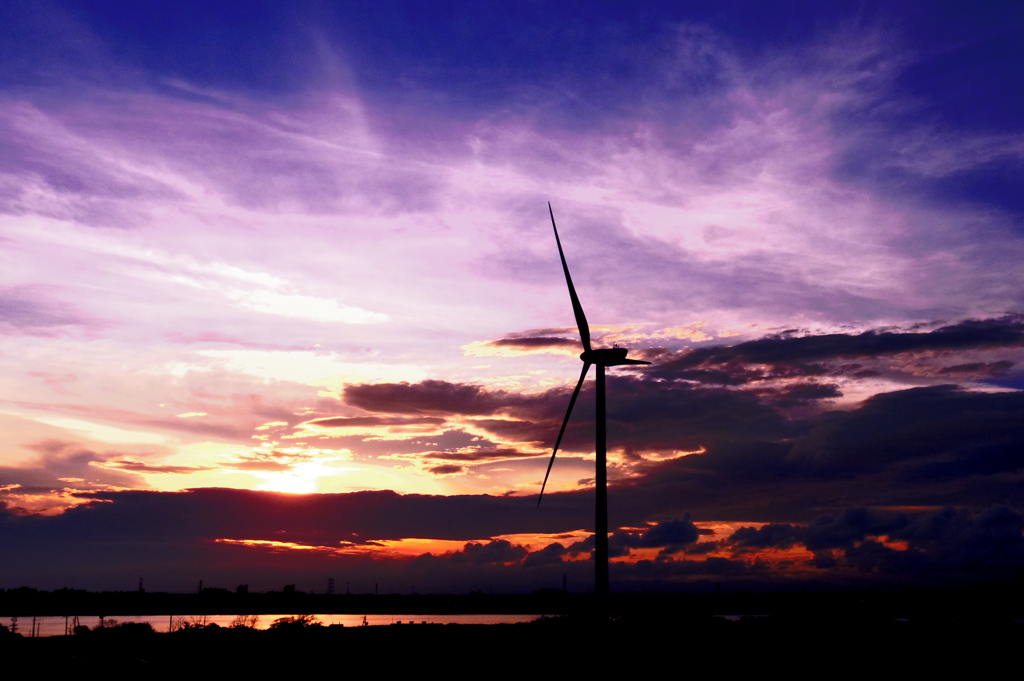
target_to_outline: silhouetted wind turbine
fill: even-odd
[[[539,506],[562,438],[574,406],[590,367],[595,364],[597,368],[596,385],[596,442],[595,446],[596,462],[595,546],[595,594],[606,595],[609,591],[606,446],[605,367],[624,365],[648,365],[646,361],[627,359],[627,349],[618,347],[595,349],[591,347],[589,326],[575,290],[559,239],[551,206],[549,201],[549,212],[564,273],[584,352],[579,356],[583,363],[582,372],[571,398],[548,465],[538,502]]]

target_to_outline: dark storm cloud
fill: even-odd
[[[730,366],[724,369],[690,369],[676,370],[671,361],[655,367],[651,373],[663,377],[667,377],[714,385],[729,386],[742,385],[751,381],[763,380],[769,377],[764,371],[753,370],[740,366]]]
[[[615,442],[628,450],[653,450],[692,449],[720,440],[780,438],[793,434],[792,425],[773,407],[764,403],[753,393],[720,389],[695,387],[685,384],[656,382],[635,377],[617,376],[608,380],[609,402],[609,429],[614,428]]]
[[[951,376],[990,374],[1011,369],[1009,361],[959,362],[960,352],[1024,344],[1024,321],[1017,315],[993,319],[964,321],[923,332],[877,330],[863,333],[804,336],[785,334],[735,345],[691,351],[643,371],[608,375],[608,424],[610,444],[626,456],[622,465],[612,472],[612,525],[637,527],[655,518],[682,517],[689,510],[698,520],[742,520],[807,524],[829,510],[839,519],[843,508],[886,506],[943,506],[952,502],[974,510],[999,502],[1024,507],[1024,392],[974,392],[955,385],[939,385],[877,394],[860,403],[829,412],[829,401],[842,395],[839,386],[823,379],[824,374],[842,373],[845,385],[871,373],[864,363],[845,360],[874,354],[941,353]],[[354,386],[350,402],[400,416],[435,413],[472,416],[473,430],[489,432],[499,446],[464,443],[447,451],[434,449],[409,453],[443,464],[459,465],[480,460],[532,456],[504,443],[529,443],[540,450],[553,446],[572,389],[568,386],[525,395],[431,380],[425,383]],[[593,383],[586,382],[561,444],[567,454],[593,452]],[[701,363],[702,371],[713,361],[725,377],[716,384],[680,380],[684,364]],[[742,372],[757,372],[747,362],[770,367],[771,377],[783,380],[752,386]],[[704,453],[659,461],[664,454],[703,449]],[[765,542],[763,534],[745,539],[751,549]],[[551,500],[576,498],[571,492],[553,495]]]
[[[366,542],[410,537],[467,541],[520,532],[547,533],[592,525],[592,512],[585,498],[563,500],[538,511],[534,497],[518,497],[400,495],[393,492],[369,492],[299,495],[228,489],[204,488],[180,492],[123,491],[98,493],[90,497],[97,502],[51,518],[38,518],[6,524],[8,538],[35,536],[105,540],[113,538],[128,540],[170,540],[187,538],[272,540],[335,547],[341,542]]]
[[[592,523],[592,499],[559,499],[538,510],[534,498],[402,495],[386,492],[316,495],[295,495],[209,488],[177,493],[145,492],[112,492],[94,496],[93,505],[74,508],[58,516],[20,516],[0,508],[0,543],[4,548],[0,569],[0,588],[30,584],[54,589],[67,584],[110,589],[112,576],[144,571],[149,585],[159,579],[204,573],[212,581],[217,574],[255,585],[275,574],[280,582],[263,583],[265,589],[296,582],[295,575],[321,574],[344,570],[347,578],[374,581],[401,578],[404,590],[412,577],[426,590],[462,591],[486,587],[487,579],[515,590],[516,579],[502,573],[463,571],[523,560],[528,551],[503,540],[479,542],[497,535],[524,532],[551,534],[555,528],[583,528]],[[370,548],[382,539],[431,538],[470,542],[455,556],[426,556],[424,561],[340,556],[330,550],[359,543]],[[218,542],[218,539],[294,542],[320,550],[292,550]],[[572,578],[582,582],[588,570],[568,565]],[[535,581],[523,582],[525,591],[539,586]],[[187,583],[177,581],[175,589],[184,590]],[[552,585],[563,575],[550,575]]]
[[[484,544],[474,542],[468,543],[464,546],[463,550],[450,555],[449,559],[455,562],[466,562],[472,564],[503,564],[516,563],[524,559],[529,551],[521,545],[514,545],[506,540],[495,540]]]
[[[493,347],[508,347],[525,350],[530,350],[548,348],[568,348],[575,349],[580,347],[580,343],[578,340],[554,337],[541,337],[524,337],[506,338],[487,342],[486,345]]]
[[[662,548],[661,555],[668,555],[682,551],[689,545],[697,542],[701,535],[710,534],[711,531],[698,529],[691,520],[688,513],[681,519],[671,519],[658,522],[645,530],[629,529],[621,529],[612,533],[609,539],[609,557],[623,557],[631,554],[632,549],[641,548]],[[594,535],[590,536],[565,548],[558,544],[557,556],[570,555],[576,556],[593,553],[595,544]],[[536,560],[551,561],[557,550],[549,547],[545,550],[549,555],[545,558],[539,558]]]
[[[791,425],[781,413],[754,393],[695,386],[690,384],[647,381],[635,376],[609,376],[608,381],[609,403],[608,407],[609,431],[615,433],[615,446],[624,448],[628,452],[694,449],[720,439],[782,437],[793,432]],[[503,411],[514,419],[476,419],[472,424],[504,441],[530,442],[543,447],[551,447],[558,433],[571,392],[571,388],[561,388],[534,395],[523,395]],[[562,450],[569,452],[593,452],[593,426],[594,400],[593,383],[584,384],[563,439]]]
[[[461,515],[442,532],[450,536],[455,525],[475,522],[471,516],[497,500],[491,498],[409,499],[383,493],[296,496],[219,490],[198,490],[186,493],[108,493],[100,496],[107,502],[87,508],[79,507],[57,517],[18,517],[0,509],[0,537],[5,547],[5,560],[0,565],[0,580],[8,586],[30,584],[46,587],[67,578],[61,566],[74,565],[78,580],[100,579],[116,573],[122,579],[136,579],[139,569],[159,577],[184,570],[216,577],[258,583],[279,574],[317,579],[341,571],[352,580],[400,580],[404,586],[414,579],[425,590],[463,591],[470,585],[493,580],[510,590],[537,588],[536,579],[559,580],[564,576],[590,584],[593,562],[579,559],[593,551],[593,536],[568,547],[557,542],[534,552],[506,540],[469,541],[459,551],[408,558],[365,558],[322,550],[289,550],[267,545],[242,545],[212,541],[230,535],[274,537],[273,542],[300,541],[327,549],[359,543],[373,546],[386,532],[354,533],[352,529],[371,529],[390,505],[396,512],[383,524],[402,525],[416,536],[438,531],[440,523],[422,532],[431,521],[408,513],[435,511],[446,505]],[[611,555],[625,556],[634,548],[661,548],[657,561],[612,564],[612,581],[652,583],[667,589],[675,578],[752,578],[764,586],[778,578],[790,582],[785,566],[772,568],[749,551],[802,545],[815,553],[810,565],[822,572],[819,578],[848,583],[855,581],[978,579],[1013,575],[1024,566],[1024,517],[1007,507],[995,506],[977,511],[949,508],[913,515],[858,507],[816,519],[807,525],[775,524],[756,530],[744,528],[718,543],[694,544],[702,532],[687,519],[662,521],[646,530],[618,531],[610,539]],[[709,556],[701,561],[685,560],[685,556],[727,550],[731,546],[740,557]],[[499,567],[503,570],[468,573],[463,569]],[[882,543],[882,535],[906,548]],[[492,530],[501,522],[492,515]]]
[[[977,460],[980,449],[993,448],[1010,456],[1001,469],[1008,472],[1017,471],[1024,463],[1024,393],[981,393],[965,391],[955,386],[935,386],[875,395],[866,401],[857,410],[824,414],[806,434],[795,440],[788,459],[805,471],[820,475],[864,473],[900,469],[902,463],[908,461],[957,459],[968,453]],[[1010,455],[1016,449],[1020,454]]]
[[[575,327],[554,327],[552,328],[531,329],[526,331],[506,334],[505,339],[524,339],[546,337],[570,335],[577,335],[579,330]]]
[[[740,528],[729,537],[729,541],[737,548],[788,548],[796,543],[801,537],[803,533],[802,527],[784,523],[770,523],[759,528],[749,527]]]
[[[723,542],[710,542],[702,542],[685,547],[685,552],[687,556],[695,556],[706,555],[718,551],[722,548]]]
[[[248,583],[253,591],[280,590],[283,584],[296,584],[300,590],[322,589],[328,576],[342,576],[352,593],[435,592],[459,593],[500,588],[503,592],[526,592],[543,587],[561,587],[565,579],[573,592],[589,589],[594,576],[592,560],[560,560],[563,550],[557,546],[529,554],[526,548],[503,539],[469,543],[456,552],[409,557],[338,553],[327,549],[290,550],[274,544],[253,545],[212,541],[198,532],[203,518],[196,511],[172,518],[130,516],[131,509],[120,509],[127,513],[120,526],[110,523],[99,533],[92,524],[86,536],[80,537],[70,525],[56,534],[53,518],[17,517],[0,510],[0,538],[5,550],[0,563],[0,585],[5,587],[30,586],[52,590],[67,585],[95,590],[135,588],[142,573],[150,590],[191,591],[199,578],[208,586],[234,588],[235,584]],[[681,563],[655,567],[614,564],[610,567],[614,582],[654,582],[671,589],[674,578],[709,574],[721,577],[753,574],[745,562],[718,558],[697,566]],[[115,498],[104,506],[118,505],[120,500]]]
[[[743,390],[653,380],[639,374],[609,377],[609,432],[612,445],[623,450],[636,469],[611,492],[619,498],[612,511],[621,526],[646,522],[652,510],[679,515],[688,510],[699,518],[807,522],[822,509],[880,503],[887,505],[944,505],[952,500],[974,507],[1002,501],[1015,504],[1024,502],[1024,393],[979,393],[947,385],[897,391],[873,396],[855,408],[829,412],[820,410],[787,416],[779,408],[819,403],[840,394],[833,383],[803,382]],[[504,442],[529,442],[542,449],[552,446],[568,401],[568,387],[532,395],[487,397],[483,388],[436,382],[435,386],[391,384],[384,387],[407,395],[428,396],[439,383],[447,394],[483,396],[487,412],[501,402],[503,419],[474,419],[474,425]],[[567,453],[593,451],[593,392],[589,383],[584,386],[561,447]],[[426,459],[457,465],[468,462],[533,456],[511,447],[482,446],[416,453]],[[647,453],[701,449],[706,453],[662,463],[641,459]],[[966,325],[971,329],[1006,327],[982,322]],[[400,400],[399,409],[408,409],[409,400]],[[947,330],[944,337],[961,335]]]
[[[802,546],[815,555],[810,565],[823,574],[864,570],[901,579],[917,568],[939,576],[1001,574],[1018,561],[1020,508],[1024,506],[1024,392],[972,392],[951,384],[883,393],[837,411],[824,411],[820,403],[839,394],[834,384],[807,379],[752,389],[674,381],[637,372],[608,377],[610,441],[625,452],[630,474],[610,487],[611,527],[620,528],[610,540],[615,556],[650,547],[659,550],[658,560],[614,569],[636,581],[716,576],[740,579],[772,579],[771,569],[755,562],[758,550]],[[481,540],[517,533],[554,533],[593,528],[592,491],[551,493],[539,510],[533,497],[399,495],[387,492],[303,496],[210,489],[178,493],[106,492],[95,496],[96,503],[50,518],[21,518],[6,514],[0,528],[4,545],[46,563],[56,550],[121,556],[131,565],[145,545],[199,565],[226,552],[247,566],[260,549],[209,543],[219,539],[291,542],[326,549],[411,537],[466,541],[473,545],[455,553],[419,558],[406,574],[442,582],[474,566],[495,577],[490,570],[585,571],[577,562],[593,550],[593,539],[535,550]],[[471,417],[473,425],[508,441],[552,445],[572,388],[563,387],[534,394],[491,391],[473,384],[427,382],[351,386],[345,395],[348,404],[377,412],[368,416],[319,418],[308,423],[329,427],[436,425],[453,417]],[[55,488],[57,478],[123,474],[136,467],[125,453],[94,454],[59,443],[37,443],[41,488]],[[449,435],[451,451],[412,449],[434,475],[456,475],[472,462],[533,456],[511,446],[483,444],[467,435]],[[1003,319],[946,326],[941,338],[974,338],[964,347],[1014,340],[1019,322]],[[592,452],[594,388],[586,383],[563,442],[567,452]],[[716,543],[696,543],[700,532],[687,512],[698,521],[733,520],[770,523],[759,529],[746,528]],[[788,347],[797,337],[767,339],[783,348],[772,355],[794,360],[780,366],[799,374],[806,352]],[[236,466],[280,470],[295,462],[276,452],[238,462]],[[672,559],[732,548],[733,560],[711,555],[697,566]],[[883,507],[943,507],[953,502],[959,507],[931,514],[896,513]],[[642,458],[645,453],[700,449],[705,452],[664,461]],[[971,372],[986,369],[951,360],[947,365]],[[778,407],[796,404],[819,406],[786,413]],[[863,333],[843,340],[865,341]],[[890,347],[909,347],[904,339]],[[906,542],[906,552],[891,542]],[[895,335],[931,337],[932,333]]]
[[[828,515],[817,518],[805,528],[803,535],[803,543],[811,551],[834,548],[850,548],[856,542],[862,541],[868,536],[895,536],[897,532],[908,525],[908,519],[902,514],[862,508],[846,509],[837,518]]]
[[[639,538],[637,546],[642,548],[663,547],[682,547],[697,541],[702,533],[692,522],[688,514],[685,518],[662,521],[645,531]]]
[[[397,414],[439,414],[490,415],[521,401],[518,396],[502,391],[488,391],[478,385],[453,383],[437,380],[427,380],[417,384],[399,383],[365,384],[345,386],[344,400],[347,404],[370,411]]]
[[[973,393],[954,386],[935,386],[875,395],[856,408],[802,416],[798,419],[766,421],[777,430],[749,424],[741,417],[759,413],[752,411],[731,413],[737,428],[708,431],[699,419],[690,424],[691,432],[705,447],[707,452],[663,462],[642,462],[631,477],[612,487],[611,513],[618,527],[649,519],[652,508],[669,515],[691,511],[698,520],[749,520],[808,523],[827,509],[866,506],[942,506],[952,503],[978,509],[998,502],[1024,508],[1024,392]],[[615,428],[613,441],[629,442],[630,430]]]
[[[975,362],[947,367],[940,370],[940,374],[973,374],[983,376],[998,376],[1003,375],[1014,366],[1014,362],[1004,360],[990,363]]]
[[[528,567],[533,567],[553,565],[559,565],[563,563],[563,558],[568,552],[565,546],[560,543],[555,542],[538,551],[531,552],[524,561],[524,565]]]
[[[758,389],[755,394],[767,399],[776,406],[784,408],[810,403],[817,401],[841,397],[842,393],[837,384],[804,382],[777,388]]]
[[[1001,318],[963,321],[927,332],[911,332],[872,330],[857,334],[798,335],[796,330],[731,346],[702,348],[686,352],[658,363],[652,370],[655,375],[668,378],[685,378],[709,383],[738,384],[770,377],[774,378],[801,375],[820,375],[826,370],[811,362],[843,358],[874,357],[924,351],[952,351],[987,348],[1024,346],[1024,316],[1010,315]],[[775,370],[767,372],[760,369],[751,369],[748,364],[773,366]]]
[[[420,454],[420,458],[470,462],[487,461],[497,461],[518,458],[537,457],[538,453],[525,452],[510,448],[479,447],[468,451],[445,452],[441,451],[432,451]]]
[[[741,528],[726,540],[736,549],[785,548],[800,545],[813,552],[812,566],[822,570],[846,567],[876,574],[926,579],[928,575],[945,575],[958,574],[984,578],[1012,574],[1024,566],[1024,516],[1004,506],[992,506],[976,511],[948,507],[915,515],[868,508],[849,508],[834,516],[821,516],[805,526],[782,523],[765,525],[760,528]],[[905,543],[905,547],[894,547],[879,540],[883,537]]]
[[[430,473],[440,476],[460,474],[466,470],[464,466],[446,464],[432,467],[427,469]]]
[[[923,436],[898,456],[902,458],[948,458],[928,462],[951,469],[965,464],[952,446],[991,440],[1000,454],[986,454],[987,466],[1013,471],[1015,458],[1002,440],[1020,437],[1008,424],[1016,410],[1015,397],[985,397],[949,386],[929,388],[923,392],[900,391],[873,397],[856,409],[827,414],[828,401],[841,397],[843,389],[825,376],[843,376],[845,381],[871,377],[876,372],[859,362],[834,363],[838,359],[931,351],[953,356],[945,368],[928,369],[935,375],[974,377],[1003,374],[1014,365],[1009,361],[955,362],[957,352],[1024,344],[1024,317],[1008,316],[994,319],[962,321],[925,332],[875,330],[857,334],[803,336],[787,333],[725,347],[704,348],[679,354],[662,353],[659,363],[642,371],[609,376],[609,427],[613,444],[635,462],[645,453],[708,449],[699,467],[716,467],[715,460],[728,460],[737,479],[796,474],[821,476],[858,466],[866,472],[875,458],[885,457],[917,428]],[[400,383],[349,386],[344,396],[347,404],[376,412],[373,416],[316,421],[325,425],[398,425],[390,419],[473,417],[473,429],[488,432],[498,447],[431,449],[422,457],[457,462],[534,455],[516,450],[515,442],[543,449],[553,446],[572,388],[565,386],[530,395],[488,390],[478,385],[426,380],[418,384]],[[561,450],[568,453],[593,451],[593,383],[586,382],[567,427]],[[964,428],[972,419],[993,419],[999,410],[1008,412],[984,432]],[[940,439],[948,445],[942,454],[934,447],[919,456],[912,452]],[[940,411],[946,415],[934,429],[927,423]],[[860,453],[866,441],[873,451]],[[1000,404],[994,412],[987,404]]]
[[[373,417],[330,417],[317,419],[306,422],[301,425],[310,425],[333,428],[338,427],[365,427],[388,426],[421,425],[440,425],[445,423],[445,419],[438,417]]]

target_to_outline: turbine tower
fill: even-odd
[[[618,347],[593,349],[591,345],[589,325],[573,284],[560,242],[550,202],[548,202],[552,225],[583,349],[580,358],[583,362],[582,372],[571,398],[549,462],[538,501],[539,506],[562,438],[574,406],[591,365],[597,366],[596,383],[596,441],[595,445],[596,463],[595,485],[596,489],[595,516],[595,593],[599,596],[606,596],[609,590],[606,447],[605,367],[624,365],[646,365],[651,363],[627,358],[627,349]]]

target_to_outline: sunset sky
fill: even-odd
[[[622,345],[652,366],[608,371],[613,591],[816,585],[963,584],[1021,574],[1024,551],[1024,5],[999,2],[226,2],[74,1],[0,3],[0,587],[131,589],[143,575],[150,590],[189,591],[197,585],[323,591],[330,576],[355,591],[524,591],[544,587],[593,588],[593,390],[586,383],[540,508],[535,497],[580,367],[580,346],[547,212],[551,201],[571,270],[598,346]]]

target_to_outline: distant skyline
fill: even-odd
[[[9,2],[0,7],[0,542],[0,587],[131,589],[144,574],[149,590],[190,591],[201,578],[208,587],[318,590],[326,581],[391,584],[387,592],[495,590],[593,586],[593,381],[585,383],[540,509],[535,498],[579,369],[579,342],[547,213],[549,200],[597,348],[619,343],[652,367],[608,371],[612,590],[682,590],[722,582],[758,589],[801,585],[960,584],[1016,578],[1024,564],[1024,78],[1024,8],[997,2],[386,3],[114,2]]]

